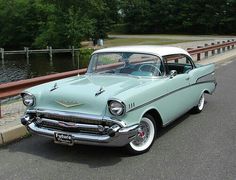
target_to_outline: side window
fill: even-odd
[[[167,74],[169,74],[171,70],[176,70],[178,75],[179,74],[188,73],[189,71],[193,69],[193,65],[191,59],[187,55],[179,54],[173,54],[175,55],[171,55],[165,56],[163,57],[165,65],[167,72]]]

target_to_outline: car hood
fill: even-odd
[[[31,88],[28,92],[36,95],[36,107],[34,108],[67,111],[83,113],[97,115],[103,115],[105,112],[107,104],[107,100],[120,93],[136,87],[142,85],[151,80],[145,80],[134,77],[114,75],[83,75],[85,76],[74,77],[49,83]]]

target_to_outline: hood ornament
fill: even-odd
[[[53,91],[57,89],[58,87],[56,82],[53,87],[50,91]]]
[[[98,92],[95,93],[95,96],[97,96],[103,93],[104,92],[106,91],[102,88],[104,87],[101,87]]]

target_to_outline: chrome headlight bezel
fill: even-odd
[[[108,103],[108,107],[110,114],[114,115],[115,116],[120,116],[124,115],[126,111],[126,107],[124,103],[122,101],[118,100],[109,100]]]
[[[22,93],[21,95],[23,103],[26,107],[30,107],[35,105],[36,99],[35,101],[35,96],[29,93],[25,92],[26,93]]]

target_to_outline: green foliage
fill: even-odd
[[[132,33],[172,33],[203,34],[236,34],[236,0],[219,0],[215,1],[209,0],[194,0],[190,1],[170,0],[129,0],[131,1],[122,0],[122,11],[123,21],[126,25],[125,32]]]
[[[81,48],[79,52],[79,68],[84,68],[88,67],[89,62],[91,54],[93,53],[94,49],[88,48]]]
[[[86,0],[82,1],[66,0],[55,0],[51,1],[41,0],[0,0],[0,46],[7,48],[21,48],[25,46],[38,48],[42,48],[48,46],[52,46],[55,48],[67,47],[72,45],[79,47],[81,41],[92,37],[97,38],[104,38],[111,27],[117,19],[115,15],[119,12],[114,13],[116,10],[109,0]],[[114,15],[111,16],[111,11]]]
[[[106,38],[108,32],[115,32],[120,31],[128,33],[165,33],[204,34],[236,34],[236,0],[219,0],[215,1],[209,0],[194,0],[190,1],[170,0],[87,0],[80,1],[72,0],[0,0],[0,47],[16,49],[21,48],[25,46],[37,48],[44,48],[47,46],[52,46],[55,48],[61,48],[71,46],[79,47],[82,40],[86,40],[90,38]]]

